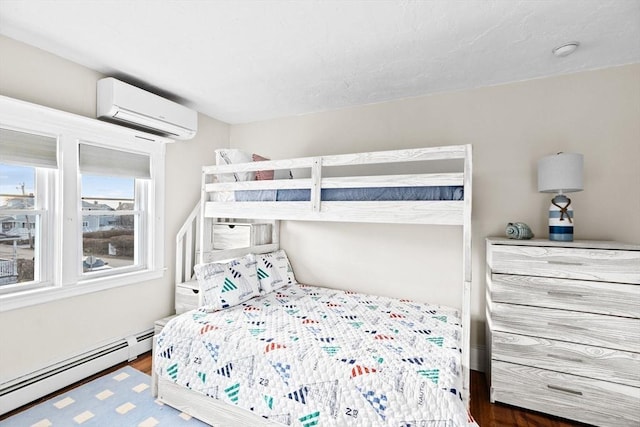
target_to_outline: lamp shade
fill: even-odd
[[[538,165],[538,192],[563,193],[583,191],[583,155],[576,153],[559,153],[553,155],[547,156],[539,160]]]

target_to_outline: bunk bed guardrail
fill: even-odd
[[[377,165],[388,163],[403,163],[433,160],[466,159],[470,154],[470,145],[451,146],[312,157],[203,167],[202,203],[202,217],[220,217],[243,218],[250,212],[251,218],[258,219],[341,221],[383,223],[407,223],[449,225],[464,225],[465,202],[455,200],[403,201],[401,210],[397,201],[321,201],[321,192],[325,189],[400,187],[459,186],[470,187],[470,178],[464,172],[361,176],[323,177],[323,169],[340,166]],[[305,189],[310,191],[310,198],[307,202],[293,201],[216,201],[211,196],[217,192],[231,192],[245,190],[286,190]],[[262,181],[216,182],[214,177],[219,174],[249,172],[269,169],[310,169],[310,178]]]

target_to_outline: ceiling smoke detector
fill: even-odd
[[[580,44],[579,42],[575,41],[574,41],[562,45],[557,47],[552,50],[553,54],[557,57],[565,57],[571,54],[576,51]]]

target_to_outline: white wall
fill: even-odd
[[[62,300],[46,304],[0,313],[0,381],[30,372],[117,338],[152,327],[154,321],[173,312],[174,241],[178,230],[200,196],[200,166],[215,162],[214,149],[228,146],[229,125],[200,114],[198,135],[192,140],[167,145],[166,168],[165,257],[167,268],[163,279]],[[103,76],[92,70],[0,35],[0,94],[89,117],[95,117],[96,81]]]
[[[560,151],[584,153],[585,159],[584,192],[571,194],[576,215],[575,234],[577,239],[607,239],[640,243],[640,64],[626,66],[452,93],[445,93],[385,103],[236,126],[231,127],[231,147],[259,153],[276,159],[292,157],[453,144],[473,144],[474,151],[472,343],[484,345],[485,236],[503,235],[507,221],[525,221],[538,237],[547,237],[546,212],[551,196],[537,192],[536,171],[538,158]],[[439,227],[332,224],[289,222],[282,225],[282,243],[289,253],[298,279],[305,282],[458,305],[458,294],[450,293],[460,279],[460,232],[451,228]],[[453,272],[442,272],[449,264]]]

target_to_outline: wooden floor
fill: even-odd
[[[489,401],[487,385],[483,372],[471,371],[471,413],[481,427],[571,427],[584,425],[553,417],[501,404],[491,404]],[[88,382],[107,373],[128,365],[147,374],[151,375],[151,353],[146,353],[130,363],[122,363],[73,385],[1,416],[0,421],[63,392]]]

